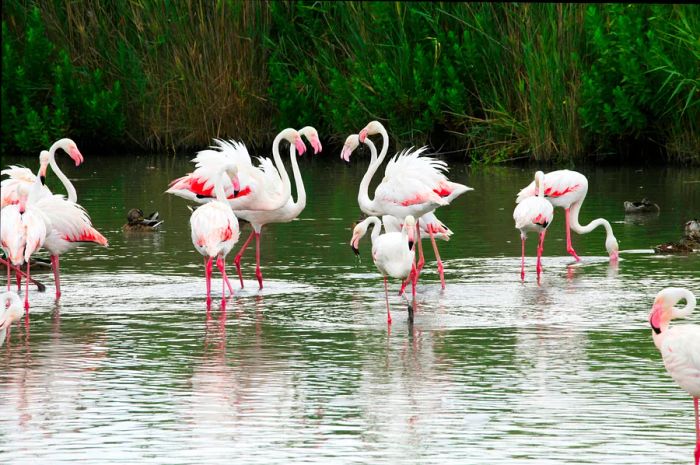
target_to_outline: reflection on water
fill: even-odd
[[[413,326],[408,324],[405,297],[398,297],[398,281],[390,289],[393,325],[386,327],[383,283],[367,253],[358,264],[347,246],[351,224],[358,216],[354,193],[366,166],[302,161],[310,201],[301,221],[266,228],[262,252],[266,289],[257,291],[251,259],[244,260],[246,285],[221,306],[220,298],[206,311],[202,261],[191,245],[184,202],[161,195],[168,181],[190,168],[186,160],[117,158],[89,166],[96,174],[76,182],[80,199],[110,243],[109,249],[84,247],[62,257],[63,299],[57,306],[50,291],[33,294],[30,325],[18,324],[0,351],[0,453],[3,463],[302,463],[581,463],[691,463],[694,436],[691,399],[666,375],[645,321],[654,296],[661,287],[673,285],[700,291],[699,256],[658,256],[650,253],[653,244],[677,238],[677,226],[700,210],[699,185],[685,182],[700,177],[699,171],[599,169],[589,172],[589,196],[582,210],[582,223],[602,215],[611,220],[622,249],[620,263],[612,266],[605,255],[603,231],[572,237],[583,261],[575,264],[565,250],[562,214],[549,230],[540,285],[535,279],[534,243],[527,249],[525,282],[520,282],[520,243],[511,216],[515,191],[531,180],[531,170],[507,169],[468,172],[455,166],[450,176],[476,188],[438,215],[455,233],[451,241],[439,243],[448,287],[442,291],[430,249],[418,289],[418,306]],[[120,230],[129,208],[161,211],[163,231],[152,235],[124,235]],[[634,222],[624,215],[621,203],[640,187],[662,207],[658,217]],[[50,284],[49,272],[36,276]],[[216,272],[213,290],[222,284]],[[66,167],[71,178],[79,169]]]

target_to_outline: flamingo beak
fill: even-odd
[[[300,137],[294,140],[296,149],[299,155],[301,155],[306,152],[306,147]]]
[[[75,166],[79,166],[84,160],[84,159],[77,147],[72,147],[68,152],[70,156],[75,162]]]
[[[318,137],[317,136],[312,138],[311,143],[314,150],[314,154],[317,154],[322,151],[322,146]]]
[[[663,309],[662,305],[659,303],[655,303],[652,308],[652,311],[649,318],[650,325],[655,334],[661,334],[661,317]]]
[[[359,237],[355,236],[352,237],[350,244],[351,248],[356,256],[359,256]]]
[[[619,257],[619,251],[617,250],[613,250],[615,251],[611,251],[609,255],[610,257],[610,261],[614,263],[618,261]]]
[[[235,175],[231,180],[232,185],[234,193],[234,198],[239,194],[240,190],[240,183],[237,175]]]
[[[42,185],[46,185],[45,184],[47,169],[47,165],[42,164],[42,165],[40,168],[39,175],[40,181]]]
[[[413,250],[414,242],[413,240],[409,240],[408,242],[408,246],[409,250]]]
[[[350,157],[353,151],[348,145],[344,145],[344,146],[341,152],[341,157],[344,161],[348,162],[350,161]]]
[[[366,128],[362,130],[361,130],[359,134],[359,141],[362,143],[364,143],[366,138],[368,134],[368,130]]]

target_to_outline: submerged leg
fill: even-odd
[[[242,289],[244,286],[241,269],[240,264],[241,259],[244,252],[253,238],[254,234],[254,231],[252,231],[248,238],[244,243],[239,251],[236,255],[234,259],[234,264],[235,264],[240,281]]]
[[[542,252],[543,254],[543,245],[546,232],[546,230],[540,233],[540,239],[537,250],[537,271],[538,279],[542,271],[541,258]]]
[[[411,304],[408,309],[408,320],[411,324],[413,321],[413,315],[415,310],[416,304],[416,292],[417,276],[417,272],[414,265],[412,272],[413,276],[412,285],[412,300]]]
[[[217,267],[222,275],[222,307],[226,308],[225,307],[226,291],[226,285],[232,295],[233,293],[233,289],[227,277],[225,269],[225,260],[220,254],[217,260]]]
[[[211,302],[211,280],[213,261],[213,257],[209,257],[206,261],[205,268],[206,289],[207,301],[207,305],[209,306]]]
[[[523,235],[521,235],[522,246],[521,251],[522,249],[521,256],[521,281],[524,281],[525,273],[524,269],[525,267],[525,243],[526,237]]]
[[[27,269],[26,274],[27,278],[25,281],[25,308],[27,317],[28,319],[29,302],[28,298],[29,292],[28,288],[29,284],[30,270],[30,260],[27,260]]]
[[[416,245],[418,249],[419,255],[418,262],[416,266],[418,275],[424,266],[425,261],[420,233],[420,227],[418,223],[416,223]]]
[[[54,275],[55,283],[55,296],[56,300],[59,300],[61,295],[60,284],[60,274],[59,259],[58,255],[51,255],[50,260],[51,258],[51,263]]]
[[[7,270],[7,290],[10,291],[11,289],[11,269],[9,259],[7,262],[6,260]]]
[[[699,465],[700,461],[700,420],[699,401],[699,397],[694,397],[695,418],[696,434],[695,462],[695,465]]]
[[[566,207],[565,212],[566,230],[567,252],[574,257],[576,261],[580,261],[580,259],[573,248],[571,242],[570,216],[570,209]]]
[[[263,290],[263,278],[260,265],[260,242],[261,232],[255,232],[256,244],[256,276],[258,280],[259,284],[259,290]]]
[[[444,269],[439,253],[433,231],[432,227],[429,227],[428,230],[433,248],[437,261],[437,266],[441,282],[442,287],[443,291],[445,288]]]
[[[388,285],[387,278],[388,277],[384,276],[385,297],[386,301],[387,311],[387,324],[389,324],[390,325],[392,321],[390,311],[388,293]]]

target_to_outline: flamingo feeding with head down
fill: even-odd
[[[405,281],[411,274],[415,275],[415,256],[414,247],[416,224],[415,218],[409,215],[405,218],[400,232],[388,232],[381,234],[381,222],[377,216],[370,216],[353,228],[353,235],[350,242],[351,247],[357,256],[359,253],[359,242],[366,233],[370,222],[373,226],[371,235],[372,247],[372,258],[377,268],[383,274],[387,312],[387,323],[391,324],[391,317],[388,296],[388,286],[387,277],[399,278]],[[409,321],[412,323],[416,300],[415,278],[412,287],[412,303],[409,307]]]
[[[573,256],[577,262],[581,260],[573,248],[571,242],[571,229],[578,234],[585,234],[602,225],[606,232],[605,246],[612,262],[618,261],[619,246],[609,222],[602,218],[591,221],[587,226],[581,226],[578,219],[580,210],[588,189],[588,182],[585,176],[575,171],[567,170],[557,170],[546,174],[547,184],[544,194],[545,198],[555,207],[561,207],[565,209],[567,252]],[[525,199],[538,194],[534,181],[519,192],[515,203],[519,203]]]
[[[8,291],[0,294],[0,346],[2,346],[6,338],[6,336],[9,337],[11,326],[13,323],[20,320],[22,316],[22,305],[18,294],[12,291]]]
[[[696,304],[696,299],[693,293],[686,289],[680,288],[666,288],[657,293],[649,318],[649,322],[652,329],[652,337],[655,345],[660,352],[666,369],[673,379],[687,392],[693,397],[694,404],[696,433],[695,464],[698,465],[700,461],[700,414],[699,409],[700,387],[700,326],[691,324],[670,326],[670,321],[677,318],[684,318],[690,315]],[[686,305],[679,309],[674,306],[681,300],[685,300]]]
[[[545,174],[541,171],[535,172],[535,184],[538,192],[537,196],[529,197],[524,199],[518,204],[514,210],[513,215],[515,222],[515,227],[520,230],[522,244],[521,267],[521,280],[524,280],[525,274],[525,243],[528,231],[538,233],[540,238],[537,250],[537,271],[538,281],[542,270],[541,258],[545,236],[548,227],[551,223],[553,218],[553,205],[544,198],[545,186]]]
[[[284,139],[291,143],[290,156],[294,158],[294,148],[302,155],[306,148],[298,132],[290,127],[279,133],[274,139],[272,148],[274,164],[267,158],[259,157],[260,166],[252,166],[251,158],[244,144],[236,141],[226,141],[215,139],[216,146],[209,149],[200,151],[192,161],[197,164],[195,171],[171,182],[166,192],[200,204],[214,200],[214,183],[224,165],[235,164],[238,169],[236,178],[225,189],[226,198],[233,210],[275,210],[284,206],[291,194],[291,184],[279,152],[279,145]]]
[[[240,264],[242,256],[254,236],[256,243],[256,277],[259,283],[259,289],[263,289],[263,278],[260,265],[260,244],[262,227],[266,224],[290,222],[299,216],[306,206],[306,194],[303,182],[296,158],[292,154],[291,161],[293,174],[297,191],[297,200],[293,201],[291,195],[284,206],[275,210],[235,210],[236,216],[250,223],[252,228],[251,233],[236,255],[234,260],[242,289],[244,285]],[[298,131],[300,135],[307,137],[313,148],[314,154],[318,154],[322,148],[316,129],[311,126],[307,126]],[[301,156],[303,152],[298,154]]]
[[[196,209],[190,217],[191,237],[196,250],[205,257],[205,273],[207,297],[207,307],[209,308],[211,301],[211,276],[214,257],[223,279],[222,304],[225,308],[225,291],[227,285],[232,295],[233,289],[226,275],[225,268],[225,258],[238,240],[240,234],[238,221],[233,211],[227,201],[225,185],[231,185],[231,179],[236,178],[237,170],[236,165],[228,164],[223,166],[217,179],[213,180],[214,186],[215,200],[207,203]]]

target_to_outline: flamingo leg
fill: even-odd
[[[27,278],[25,281],[25,304],[24,304],[27,317],[28,319],[29,311],[29,302],[28,298],[29,292],[29,288],[30,266],[30,260],[27,260],[27,269],[26,274]]]
[[[540,233],[540,239],[537,250],[537,271],[538,279],[542,271],[541,258],[541,256],[543,252],[543,245],[546,232],[546,230],[545,230]]]
[[[234,263],[240,280],[241,288],[245,287],[244,286],[241,269],[240,264],[242,256],[244,252],[250,243],[254,236],[254,230],[253,230],[236,255],[234,259]]]
[[[16,276],[17,292],[19,293],[21,289],[21,272],[18,268],[16,271]]]
[[[521,251],[521,281],[524,281],[525,275],[525,243],[526,237],[521,235],[521,240],[522,244]]]
[[[233,289],[230,283],[226,274],[225,267],[225,261],[220,254],[216,263],[218,268],[222,275],[222,309],[225,309],[226,301],[226,285],[232,295],[233,293]]]
[[[433,248],[437,261],[437,266],[441,282],[442,287],[443,291],[445,288],[444,269],[435,240],[434,233],[432,227],[429,227],[428,230]]]
[[[416,287],[418,276],[417,270],[413,264],[412,277],[413,275],[412,286],[412,302],[408,309],[408,319],[410,323],[413,323],[413,316],[416,304]]]
[[[11,285],[11,269],[9,259],[7,262],[6,260],[7,270],[7,290],[10,291]]]
[[[416,234],[417,232],[416,238],[417,246],[419,254],[419,258],[416,267],[418,275],[419,275],[423,267],[424,267],[425,261],[420,233],[420,227],[418,223],[416,225]]]
[[[13,269],[23,277],[26,279],[26,275],[22,272],[20,268],[16,267],[6,260],[0,257],[0,264],[4,264],[8,267],[7,276],[7,286],[9,292],[11,285],[11,270]],[[30,282],[35,285],[36,285],[39,292],[45,292],[45,286],[41,283],[30,277]]]
[[[698,397],[694,397],[695,418],[696,434],[695,462],[695,465],[700,465],[700,416],[699,399]]]
[[[565,211],[566,231],[567,248],[567,252],[574,257],[576,261],[580,261],[580,257],[576,253],[572,246],[571,241],[570,217],[570,209],[566,207]]]
[[[51,263],[54,275],[56,292],[55,296],[56,300],[59,300],[61,295],[60,284],[60,272],[59,259],[58,255],[51,255]]]
[[[211,302],[211,296],[210,298],[211,288],[211,278],[213,262],[213,257],[209,257],[206,262],[205,267],[206,290],[207,298],[207,305],[209,306]]]
[[[387,278],[388,277],[384,276],[385,297],[386,301],[387,311],[387,324],[390,325],[392,321],[390,311],[389,303],[388,290],[388,285]]]
[[[261,232],[255,232],[256,244],[256,276],[258,280],[259,284],[259,290],[263,290],[263,278],[260,265],[260,240]]]

